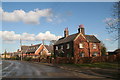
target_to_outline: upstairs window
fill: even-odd
[[[93,45],[93,49],[97,49],[97,46],[94,42]]]
[[[84,48],[83,43],[79,43],[79,48]]]
[[[67,44],[67,49],[71,48],[70,47],[70,44]]]
[[[63,45],[61,45],[61,49],[63,49]]]
[[[58,50],[58,46],[56,46],[56,50]]]

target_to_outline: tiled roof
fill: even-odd
[[[29,46],[21,46],[21,49],[22,53],[26,53],[27,50]]]
[[[52,46],[45,45],[45,46],[50,53],[53,51],[53,46],[51,45]]]
[[[26,52],[27,53],[33,53],[38,49],[41,44],[36,44],[38,45],[33,45],[29,46]]]
[[[67,37],[63,37],[58,40],[54,45],[56,45],[69,42],[74,40],[78,34],[77,32],[76,34],[70,35]]]
[[[90,42],[99,43],[100,41],[93,35],[85,35],[86,39]]]
[[[120,53],[120,49],[118,49],[113,52],[117,53]]]
[[[79,33],[77,33],[75,34],[70,35],[67,37],[63,37],[58,40],[54,45],[56,45],[69,42],[74,40],[77,36]],[[93,42],[97,43],[101,42],[93,35],[85,35],[85,37],[89,42]]]

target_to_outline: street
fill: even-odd
[[[104,78],[102,77],[95,76],[82,73],[79,73],[72,71],[65,70],[57,67],[45,65],[46,64],[36,63],[24,61],[15,61],[5,60],[7,61],[2,61],[2,78],[12,78],[10,79],[15,78],[33,78],[31,79],[35,78],[36,80],[36,78],[40,79],[42,78],[46,79],[53,78],[51,79],[55,78],[53,79],[58,78],[56,79],[60,78],[64,79],[67,78],[75,80],[75,79],[80,80],[78,79],[85,80],[90,80],[97,79],[104,80]]]
[[[2,64],[3,64],[2,67],[2,71],[3,69],[2,73],[2,77],[11,78],[77,78],[77,76],[74,72],[66,71],[56,67],[48,66],[41,64],[37,64],[29,62],[21,61],[3,61]]]

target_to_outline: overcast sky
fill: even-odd
[[[19,47],[20,49],[20,39],[22,40],[22,44],[25,45],[36,44],[41,43],[41,40],[45,39],[46,41],[47,39],[46,44],[51,40],[56,40],[63,36],[63,31],[67,26],[69,30],[70,35],[71,34],[77,33],[78,26],[81,24],[84,24],[85,28],[85,33],[88,35],[94,35],[104,43],[109,51],[113,51],[113,50],[117,49],[117,41],[113,41],[113,39],[114,37],[109,34],[108,33],[106,30],[107,25],[106,27],[105,21],[110,19],[112,14],[112,10],[113,2],[70,2],[72,3],[68,2],[4,2],[3,1],[2,6],[0,9],[0,13],[1,11],[3,16],[2,19],[2,31],[0,31],[0,40],[2,36],[3,41],[2,44],[3,44],[0,49],[2,49],[0,51],[4,52],[5,48],[8,52],[11,52],[16,51]]]

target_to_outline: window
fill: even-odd
[[[70,47],[70,44],[67,44],[67,49],[71,48]]]
[[[91,55],[94,57],[98,55],[99,54],[96,52]]]
[[[58,46],[56,46],[56,50],[58,50]]]
[[[80,57],[84,57],[84,53],[82,53],[84,52],[80,53]]]
[[[93,49],[96,49],[97,47],[97,46],[94,42],[93,44]]]
[[[63,45],[61,45],[61,49],[63,49]]]
[[[40,47],[36,46],[36,50],[37,49]]]
[[[83,43],[79,43],[79,48],[84,48],[83,45]]]

